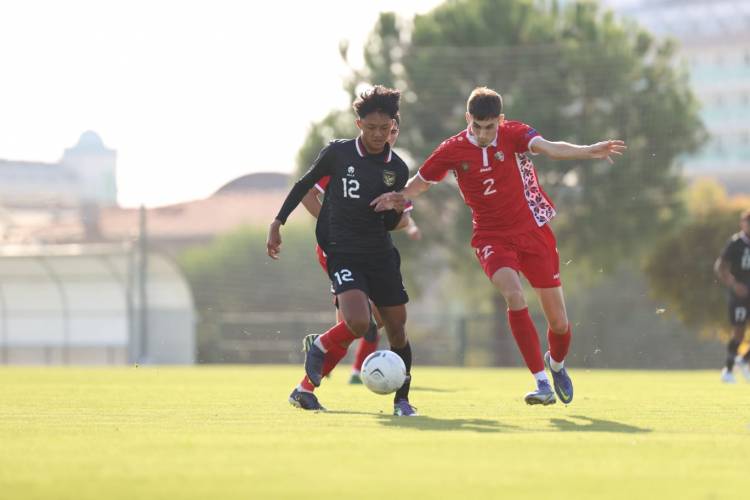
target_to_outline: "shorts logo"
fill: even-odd
[[[555,273],[554,275],[553,273],[553,279],[556,280],[560,278],[560,274],[559,273]]]
[[[496,160],[500,161],[504,161],[504,155],[502,151],[497,151],[494,156]]]
[[[352,177],[353,177],[355,172],[355,168],[353,166],[349,166],[348,168],[347,166],[347,176]]]
[[[387,170],[383,170],[383,181],[386,186],[391,187],[395,184],[396,179],[396,175],[394,171]]]
[[[465,172],[469,170],[469,166],[468,162],[462,162],[461,165],[461,169]]]
[[[480,254],[481,258],[485,260],[489,258],[489,256],[490,256],[495,253],[491,245],[487,245],[481,248],[476,249],[477,253]]]

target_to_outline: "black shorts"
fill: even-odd
[[[748,320],[748,316],[750,315],[750,297],[746,297],[742,298],[737,296],[733,293],[730,293],[729,306],[729,318],[731,325],[736,326],[745,325]]]
[[[327,270],[332,284],[332,289],[336,295],[352,289],[362,290],[372,301],[377,306],[385,307],[401,305],[407,303],[409,299],[403,283],[400,267],[401,259],[396,247],[386,253],[373,255],[329,254]]]

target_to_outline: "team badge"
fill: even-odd
[[[461,169],[465,172],[469,170],[469,166],[468,162],[462,162],[461,165]]]
[[[391,187],[395,184],[396,180],[396,175],[394,171],[387,170],[383,170],[383,181],[386,186]]]
[[[502,151],[497,151],[494,156],[496,160],[503,161],[504,161],[504,155]]]
[[[351,177],[354,176],[355,170],[356,169],[352,166],[349,166],[347,169],[347,176]]]

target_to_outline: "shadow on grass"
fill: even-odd
[[[561,418],[556,418],[550,419],[550,423],[559,431],[570,432],[603,432],[626,433],[647,433],[652,432],[652,429],[638,427],[613,421],[599,419],[578,415],[571,415],[569,419]]]
[[[502,423],[496,420],[474,418],[460,419],[440,419],[426,416],[406,417],[399,417],[382,413],[370,412],[348,411],[329,410],[325,413],[337,415],[364,415],[377,417],[379,423],[385,427],[411,429],[429,431],[466,431],[482,433],[502,432],[519,431],[519,427]]]
[[[423,392],[446,393],[451,393],[458,392],[460,389],[447,389],[430,387],[420,386],[412,386],[409,391]]]

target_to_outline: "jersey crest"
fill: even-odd
[[[383,181],[386,186],[391,187],[395,184],[396,180],[396,174],[394,171],[388,170],[384,170],[383,173]]]

